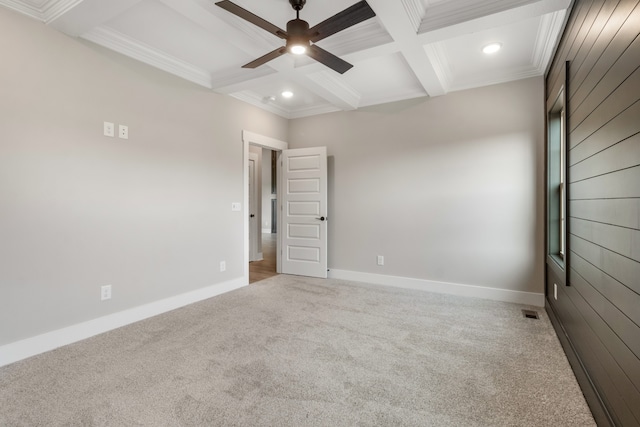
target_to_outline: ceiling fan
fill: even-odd
[[[285,40],[287,44],[243,66],[243,68],[255,68],[288,52],[299,55],[305,54],[341,74],[343,74],[354,66],[314,44],[327,37],[373,17],[376,15],[367,2],[363,0],[310,28],[307,22],[299,18],[300,10],[306,5],[306,0],[288,0],[296,13],[296,18],[288,22],[286,31],[252,13],[228,0],[224,0],[214,4]]]

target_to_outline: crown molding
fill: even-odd
[[[411,23],[413,31],[417,33],[421,25],[422,21],[426,15],[426,8],[421,0],[402,0],[402,3]]]
[[[535,68],[539,70],[543,75],[559,40],[566,13],[566,9],[544,15],[541,18],[535,45],[533,51],[531,62]]]
[[[122,54],[205,87],[212,88],[211,76],[209,72],[172,56],[166,53],[142,43],[132,38],[110,28],[102,26],[95,28],[89,32],[80,37]]]
[[[49,0],[43,8],[43,12],[44,22],[49,23],[57,19],[79,4],[85,0]]]
[[[13,0],[0,0],[0,5],[8,8],[37,20],[41,21],[45,20],[43,18],[42,8],[29,4],[25,1]]]
[[[84,0],[49,0],[42,2],[40,6],[24,0],[0,0],[0,5],[1,5],[26,15],[41,22],[48,23],[56,19],[83,1]]]

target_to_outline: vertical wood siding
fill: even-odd
[[[567,80],[568,177],[569,269],[566,283],[548,267],[548,303],[557,317],[585,371],[614,424],[622,426],[640,426],[640,36],[640,0],[576,0],[569,20],[546,79],[548,98],[556,96],[562,84],[563,66],[569,61]],[[553,299],[553,283],[558,283],[558,300]]]

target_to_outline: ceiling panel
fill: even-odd
[[[426,95],[426,93],[416,78],[403,56],[399,52],[388,55],[375,57],[358,62],[356,67],[344,76],[345,82],[361,95],[360,106],[367,106],[395,100],[413,98]]]

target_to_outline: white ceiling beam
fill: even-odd
[[[418,41],[415,30],[415,20],[409,15],[404,3],[399,1],[379,0],[369,0],[369,2],[376,13],[379,20],[392,37],[394,41],[403,47],[401,51],[402,54],[420,83],[429,96],[435,96],[442,95],[446,92],[443,85],[440,81],[437,74],[424,51],[423,46]]]
[[[134,6],[142,0],[111,0],[107,1],[101,0],[64,0],[65,8],[58,4],[47,19],[47,23],[54,28],[69,35],[76,37],[81,35],[95,28],[100,26]]]

